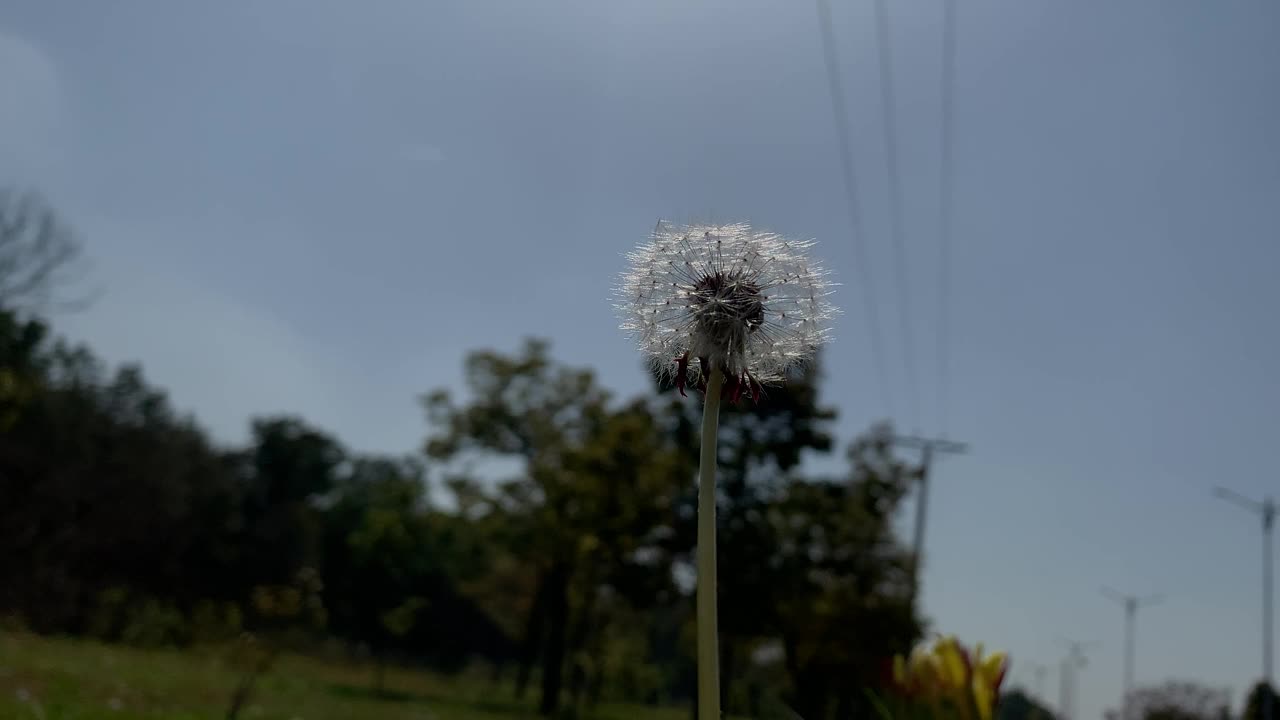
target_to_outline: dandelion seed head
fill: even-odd
[[[756,230],[747,224],[675,226],[660,222],[647,242],[628,255],[629,267],[622,275],[616,291],[623,329],[629,332],[654,368],[683,387],[691,358],[699,359],[698,371],[707,372],[706,364],[719,368],[732,383],[740,379],[750,387],[781,382],[789,370],[811,359],[818,347],[829,340],[829,323],[836,311],[828,299],[833,288],[824,271],[805,256],[812,242],[787,239],[776,234]]]

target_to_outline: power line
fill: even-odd
[[[895,252],[896,275],[898,292],[899,320],[902,327],[902,339],[904,350],[904,362],[908,383],[908,422],[918,423],[920,418],[915,360],[914,331],[911,321],[910,298],[902,214],[902,190],[899,172],[896,107],[894,88],[891,39],[887,0],[875,0],[879,57],[879,68],[882,117],[884,129],[890,206],[891,236]]]
[[[949,342],[950,328],[950,248],[953,207],[953,142],[956,39],[956,0],[944,0],[942,67],[942,121],[941,150],[939,242],[940,247],[938,335],[938,393],[939,431],[945,435],[948,423]]]
[[[893,415],[892,401],[884,355],[882,334],[872,275],[862,232],[851,146],[849,124],[832,27],[829,0],[817,0],[819,22],[833,115],[840,147],[841,164],[846,195],[846,203],[859,279],[863,292],[868,319],[868,331],[884,406],[889,416]]]

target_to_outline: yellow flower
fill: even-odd
[[[908,683],[909,679],[907,662],[900,653],[893,658],[893,680],[894,684],[900,687],[905,687]]]
[[[953,635],[937,639],[932,646],[917,647],[906,660],[901,656],[894,657],[893,674],[895,684],[915,699],[934,706],[949,706],[960,711],[963,717],[973,720],[991,720],[1001,684],[1007,668],[1007,655],[999,652],[984,657],[982,644],[977,644],[971,654]]]
[[[975,649],[973,664],[972,690],[974,702],[980,720],[991,720],[996,699],[1007,668],[1007,655],[1002,652],[996,652],[984,658],[982,652],[980,643]]]
[[[945,691],[949,694],[958,694],[963,693],[969,680],[969,665],[968,654],[955,637],[949,636],[939,640],[935,646],[934,651],[941,669],[941,683]]]

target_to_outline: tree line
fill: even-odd
[[[556,362],[546,341],[528,340],[515,352],[477,351],[465,356],[466,387],[424,393],[423,448],[403,456],[359,453],[300,416],[255,417],[242,447],[216,442],[192,415],[178,411],[137,365],[109,368],[89,348],[62,340],[30,299],[51,297],[52,279],[79,250],[49,210],[28,196],[0,197],[0,358],[0,616],[37,632],[73,634],[144,645],[218,643],[249,633],[303,646],[327,638],[377,662],[423,664],[450,673],[482,662],[497,683],[534,696],[543,715],[584,712],[603,697],[654,703],[690,703],[693,695],[692,571],[697,450],[695,404],[654,380],[652,393],[616,398],[587,369]],[[880,686],[891,655],[909,649],[924,629],[911,597],[910,557],[891,531],[891,520],[918,469],[894,455],[888,426],[877,426],[846,446],[831,435],[836,412],[820,403],[817,365],[757,403],[727,408],[721,423],[720,598],[725,708],[754,716],[781,702],[807,718],[864,716],[869,710],[863,689]],[[802,458],[845,450],[847,468],[828,477],[805,472]],[[496,457],[515,469],[500,478],[477,470]]]

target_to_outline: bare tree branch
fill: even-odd
[[[91,297],[65,297],[62,293],[83,277],[83,244],[70,228],[60,221],[56,213],[38,193],[0,189],[0,309],[33,311],[68,310],[81,309],[93,301]]]

